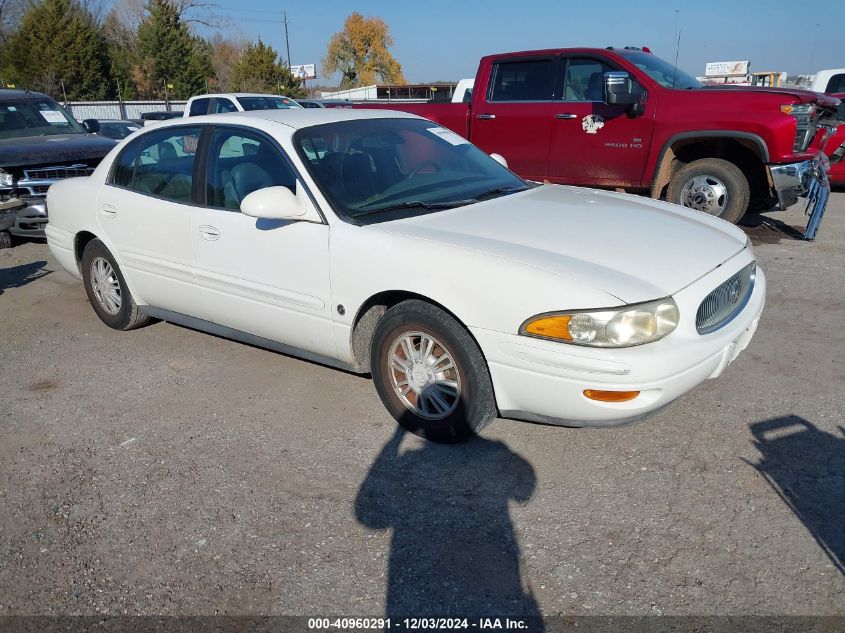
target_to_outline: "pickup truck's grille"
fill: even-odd
[[[745,307],[753,290],[756,270],[756,262],[752,262],[720,285],[703,300],[698,309],[696,316],[696,327],[699,334],[707,334],[720,328],[730,321]]]
[[[83,164],[76,164],[78,165],[52,167],[24,170],[24,174],[23,181],[53,181],[73,177],[89,176],[93,172],[94,168]]]
[[[75,164],[68,166],[42,167],[23,170],[23,177],[16,183],[14,188],[19,196],[27,194],[31,196],[38,197],[46,195],[50,185],[59,180],[68,178],[89,176],[95,168],[84,164]]]

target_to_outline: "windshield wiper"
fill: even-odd
[[[528,187],[512,186],[500,186],[498,187],[494,187],[483,192],[474,197],[474,200],[479,201],[495,196],[519,192],[528,189]]]
[[[428,210],[449,209],[474,203],[475,199],[457,200],[445,202],[437,202],[409,201],[366,210],[355,214],[352,217],[356,218],[372,214],[397,210],[420,208]]]

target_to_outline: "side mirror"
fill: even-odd
[[[619,105],[630,106],[640,102],[642,98],[642,89],[630,77],[628,73],[623,71],[610,71],[604,73],[604,101],[609,105]]]
[[[492,153],[494,154],[490,154],[490,156],[493,160],[497,162],[506,168],[508,168],[508,164],[505,158],[501,155],[497,153]]]
[[[85,130],[90,133],[98,133],[101,128],[99,121],[95,119],[86,119],[82,121],[82,125]]]
[[[240,204],[240,210],[245,215],[259,219],[276,220],[296,220],[321,223],[322,219],[318,212],[310,203],[302,185],[297,183],[297,193],[292,192],[288,187],[280,186],[272,186],[256,190],[246,196]]]

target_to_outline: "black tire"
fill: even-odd
[[[747,178],[737,166],[726,160],[715,158],[706,158],[690,162],[678,171],[673,177],[668,186],[667,193],[667,201],[703,211],[735,224],[741,219],[748,209],[750,198],[750,188]],[[704,199],[698,206],[684,193],[684,188],[696,178],[703,178],[716,183],[716,190],[722,189],[717,185],[723,185],[726,192],[726,200],[723,204],[723,208],[719,210],[699,207],[706,206]]]
[[[13,239],[11,234],[7,231],[0,231],[0,250],[12,248],[13,244]]]
[[[117,330],[125,331],[144,326],[149,322],[150,318],[141,312],[130,293],[123,275],[112,255],[100,239],[94,239],[87,244],[83,252],[81,265],[84,285],[89,300],[96,314],[108,326]],[[94,288],[92,265],[100,260],[105,260],[111,268],[120,300],[119,308],[113,313],[106,309],[98,298]]]
[[[498,412],[487,364],[477,344],[461,324],[443,310],[421,300],[406,300],[387,310],[376,326],[371,347],[371,371],[376,389],[384,405],[399,424],[412,433],[429,440],[444,443],[460,442],[479,432],[495,418]],[[403,375],[391,362],[391,351],[402,335],[420,333],[430,337],[435,344],[431,352],[433,356],[443,358],[448,354],[454,362],[454,368],[437,374],[458,384],[458,397],[450,399],[453,409],[442,417],[432,419],[420,415],[401,399],[394,385],[394,377]],[[415,401],[418,407],[430,400],[424,395],[431,387],[423,387],[423,401],[409,389],[406,399]],[[424,347],[422,341],[418,338],[420,348]],[[404,361],[408,356],[402,352]]]

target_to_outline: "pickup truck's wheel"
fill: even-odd
[[[371,353],[372,363],[371,370],[376,389],[386,408],[403,427],[421,437],[437,442],[452,443],[461,441],[484,428],[496,417],[497,411],[492,385],[485,360],[475,341],[453,317],[431,304],[417,300],[409,300],[398,304],[387,311],[377,325],[373,337]]]
[[[95,239],[86,244],[81,263],[84,286],[90,302],[99,318],[109,327],[119,330],[130,330],[144,325],[149,322],[149,317],[140,312],[128,289],[124,278],[112,255],[100,240]]]
[[[13,242],[11,234],[7,231],[0,231],[0,250],[4,249],[8,249],[13,246]]]
[[[737,166],[726,160],[714,158],[707,158],[692,161],[677,172],[670,182],[667,192],[667,201],[711,214],[733,223],[738,222],[746,212],[750,199],[750,188],[747,178]]]

